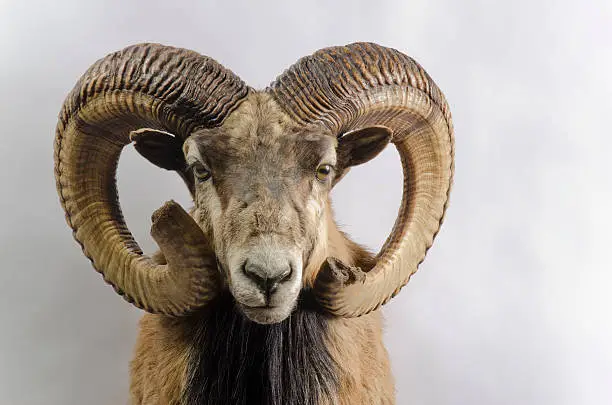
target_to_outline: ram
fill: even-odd
[[[263,91],[254,90],[211,58],[186,50],[154,44],[133,45],[97,61],[83,76],[66,99],[60,114],[55,143],[55,172],[58,192],[73,234],[97,271],[127,300],[145,311],[131,369],[131,404],[226,404],[319,405],[394,404],[394,384],[382,339],[380,307],[401,290],[422,261],[440,226],[448,201],[454,166],[454,140],[449,108],[439,88],[414,60],[395,50],[369,43],[357,43],[346,46],[326,48],[299,60]],[[329,197],[330,189],[353,167],[373,158],[391,142],[400,154],[404,173],[403,198],[395,224],[379,255],[374,256],[348,238],[334,222]],[[151,232],[161,251],[150,257],[142,253],[122,218],[115,179],[120,152],[131,142],[146,159],[163,168],[176,171],[185,181],[195,202],[190,215],[174,202],[167,203],[153,214]]]

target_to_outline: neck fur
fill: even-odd
[[[223,404],[250,405],[318,405],[323,398],[333,398],[338,390],[337,365],[327,349],[328,320],[326,316],[308,308],[307,297],[303,298],[305,305],[294,312],[289,318],[278,324],[260,325],[252,322],[241,314],[229,293],[204,312],[197,314],[190,327],[191,343],[187,382],[182,403],[186,405],[219,405]]]

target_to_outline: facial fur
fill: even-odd
[[[222,127],[197,131],[186,141],[183,149],[186,161],[194,176],[195,190],[195,218],[214,245],[218,261],[230,291],[246,316],[257,323],[275,323],[284,320],[293,310],[305,281],[313,279],[313,274],[326,256],[325,248],[327,237],[327,196],[333,183],[337,141],[331,134],[315,130],[305,132],[292,126],[272,98],[266,94],[254,93],[231,116]],[[323,164],[332,169],[330,175],[316,174]]]

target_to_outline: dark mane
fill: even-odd
[[[186,405],[317,405],[320,399],[336,396],[337,388],[336,365],[326,347],[327,321],[324,315],[302,306],[283,322],[271,325],[260,325],[246,319],[235,306],[233,299],[229,295],[222,298],[207,310],[194,316],[188,323],[192,337],[187,382],[182,403]]]

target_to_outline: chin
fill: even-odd
[[[240,304],[239,305],[240,309],[249,320],[259,324],[274,324],[279,323],[287,319],[294,309],[294,305],[287,305],[272,307],[250,307]]]

